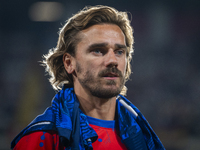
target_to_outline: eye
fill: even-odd
[[[93,52],[97,54],[102,53],[100,49],[97,49],[93,50]]]
[[[115,53],[120,56],[124,54],[125,53],[124,50],[119,49],[121,50],[116,50],[116,52]]]
[[[94,49],[91,51],[94,55],[101,56],[105,53],[104,52],[102,49],[97,48],[95,49]]]

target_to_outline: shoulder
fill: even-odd
[[[59,136],[57,132],[49,130],[50,131],[38,131],[32,132],[22,137],[19,141],[14,148],[14,150],[32,150],[36,149],[38,150],[43,149],[41,150],[48,149],[53,149],[57,150],[61,148],[62,149],[60,145],[59,144]],[[63,148],[64,150],[64,147]]]

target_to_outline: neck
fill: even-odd
[[[107,99],[100,98],[93,96],[89,94],[83,89],[78,89],[78,90],[74,88],[75,90],[75,92],[80,104],[80,108],[83,112],[86,115],[95,118],[105,120],[114,120],[115,114],[116,101],[116,97],[114,97]]]

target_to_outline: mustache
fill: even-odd
[[[122,77],[123,76],[121,71],[116,68],[107,68],[107,69],[100,71],[98,75],[101,77],[102,77],[109,73],[113,73],[120,77]]]

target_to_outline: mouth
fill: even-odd
[[[112,78],[119,77],[119,75],[115,73],[108,73],[103,76],[104,77]]]

